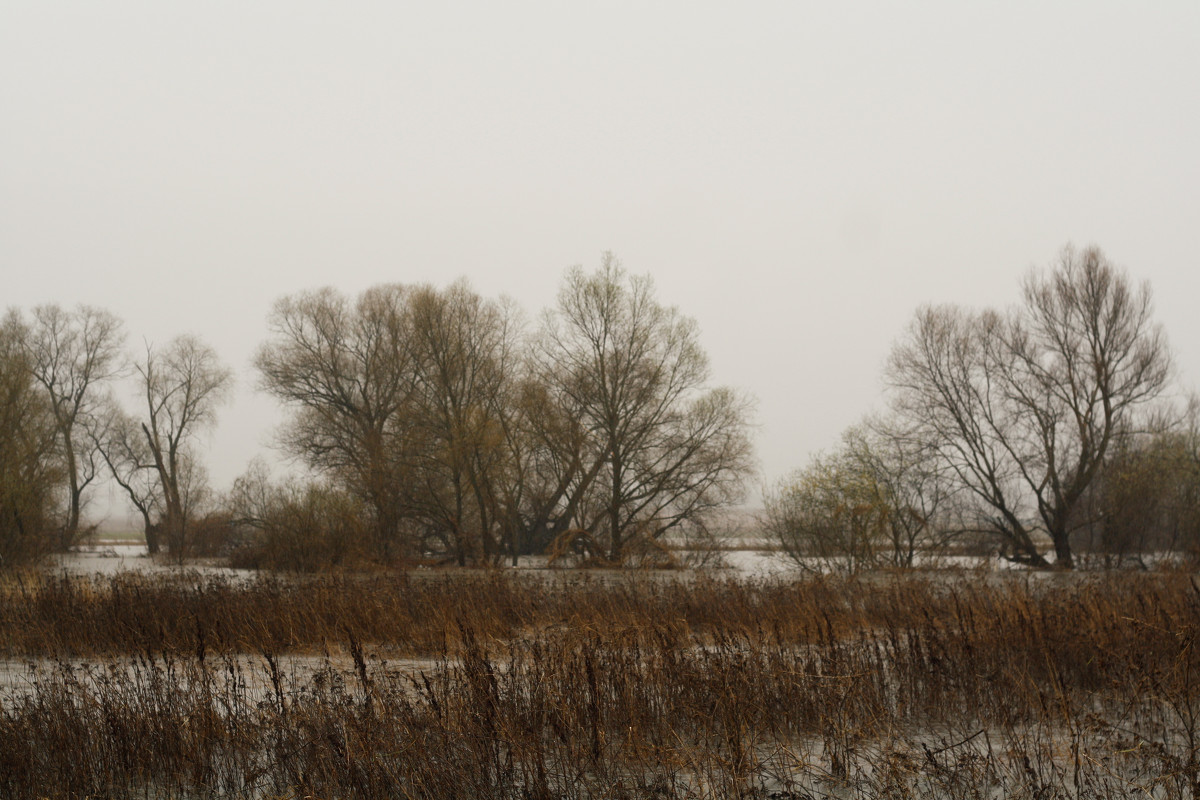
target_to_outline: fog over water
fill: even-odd
[[[485,296],[511,295],[535,323],[569,265],[598,266],[602,250],[613,250],[631,272],[653,274],[660,299],[698,319],[716,383],[736,386],[758,397],[758,448],[764,480],[773,480],[806,460],[880,402],[882,366],[892,343],[921,303],[1010,304],[1027,269],[1050,262],[1065,243],[1092,244],[1155,288],[1157,315],[1173,343],[1182,386],[1200,381],[1200,105],[1193,99],[1200,68],[1200,5],[1193,2],[998,4],[761,3],[745,9],[717,3],[501,4],[148,3],[125,0],[96,4],[16,1],[0,8],[0,306],[93,303],[125,319],[131,351],[191,331],[211,343],[237,372],[238,388],[207,445],[212,482],[221,489],[268,447],[279,409],[256,389],[249,358],[266,336],[265,316],[278,296],[330,284],[350,294],[382,281],[448,283],[463,275]]]

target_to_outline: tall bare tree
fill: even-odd
[[[1067,248],[1053,269],[1031,273],[1023,285],[1023,305],[1013,313],[969,312],[953,307],[923,308],[891,356],[888,373],[900,414],[915,427],[979,502],[985,525],[1004,540],[1015,558],[1038,566],[1048,563],[1035,542],[1039,530],[1051,538],[1058,566],[1072,566],[1071,532],[1082,524],[1083,498],[1120,431],[1135,429],[1133,418],[1139,407],[1159,395],[1169,379],[1170,360],[1165,338],[1153,321],[1149,286],[1136,287],[1095,248],[1080,252]]]
[[[709,374],[707,357],[700,346],[697,323],[656,300],[649,277],[628,277],[612,254],[605,254],[600,269],[591,275],[576,267],[568,272],[555,310],[546,315],[539,349],[544,369],[580,416],[601,464],[593,487],[597,494],[582,525],[606,541],[609,560],[620,561],[626,544],[638,536],[651,540],[712,510],[738,501],[753,464],[748,431],[749,404],[730,389],[705,389]]]
[[[121,322],[110,312],[84,305],[69,312],[57,305],[43,305],[34,309],[25,342],[33,375],[47,394],[54,419],[68,484],[67,503],[60,544],[64,549],[78,537],[85,492],[103,467],[89,430],[98,424],[103,395],[103,383],[120,375],[123,369],[122,351],[124,339]]]
[[[215,351],[194,336],[185,335],[176,338],[160,351],[148,345],[144,358],[135,364],[145,405],[138,423],[158,478],[165,534],[171,551],[180,557],[184,555],[186,527],[202,474],[192,449],[195,435],[215,423],[217,407],[227,396],[232,383],[232,372],[221,363]]]
[[[296,411],[279,435],[282,448],[318,472],[329,476],[360,499],[373,512],[376,546],[383,556],[412,544],[402,530],[414,432],[412,422],[416,401],[416,374],[409,300],[410,290],[397,284],[369,288],[353,302],[330,288],[279,299],[268,321],[273,336],[255,356],[261,387]]]
[[[428,286],[415,289],[410,298],[415,353],[416,403],[413,416],[422,444],[416,452],[414,479],[422,489],[412,500],[434,535],[441,535],[460,565],[474,558],[499,556],[503,512],[500,503],[501,485],[512,479],[505,439],[505,422],[516,353],[514,310],[505,304],[486,301],[461,280],[441,291]]]
[[[160,529],[163,512],[163,492],[158,468],[151,448],[138,420],[118,407],[115,402],[110,402],[108,411],[102,419],[102,424],[91,431],[97,449],[109,469],[110,474],[142,518],[144,535],[148,552],[154,556],[161,551]]]

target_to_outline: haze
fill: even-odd
[[[714,3],[499,4],[139,3],[6,2],[0,9],[0,307],[87,303],[109,309],[126,321],[131,351],[187,331],[201,335],[238,372],[239,388],[208,445],[213,484],[223,488],[268,446],[281,411],[255,388],[249,358],[266,336],[265,315],[280,295],[329,284],[352,294],[379,282],[446,284],[463,275],[485,296],[510,295],[535,319],[554,300],[566,266],[597,267],[602,251],[613,250],[630,272],[652,274],[661,299],[700,321],[716,384],[733,385],[758,397],[759,455],[767,482],[798,466],[880,402],[882,365],[893,342],[922,302],[1004,306],[1015,301],[1025,271],[1053,260],[1065,243],[1096,244],[1136,278],[1151,281],[1184,388],[1200,377],[1200,268],[1200,103],[1200,5],[1193,2],[1008,4]]]

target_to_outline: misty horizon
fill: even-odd
[[[715,385],[733,386],[758,398],[756,445],[765,484],[836,445],[841,432],[883,401],[883,362],[920,305],[1006,308],[1018,302],[1021,277],[1054,261],[1064,245],[1098,246],[1136,281],[1148,280],[1175,358],[1178,395],[1195,387],[1200,370],[1200,225],[1200,108],[1189,98],[1200,67],[1200,7],[1190,3],[982,8],[927,2],[898,9],[857,3],[819,9],[772,3],[744,11],[704,4],[583,9],[541,5],[343,9],[312,3],[162,7],[121,1],[98,8],[16,2],[0,12],[0,264],[6,309],[85,303],[109,310],[125,322],[130,352],[186,332],[203,337],[235,373],[236,387],[204,449],[214,487],[225,487],[268,447],[280,408],[258,390],[250,364],[275,299],[328,284],[351,296],[379,283],[446,285],[464,276],[484,298],[510,294],[531,319],[551,305],[569,265],[594,269],[604,251],[616,252],[630,273],[652,275],[660,301],[697,320]]]

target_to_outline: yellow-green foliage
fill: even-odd
[[[0,326],[0,568],[33,559],[48,547],[55,493],[61,488],[63,475],[55,449],[55,431],[47,402],[34,385],[28,362],[21,348],[21,327],[15,316],[11,315]]]

